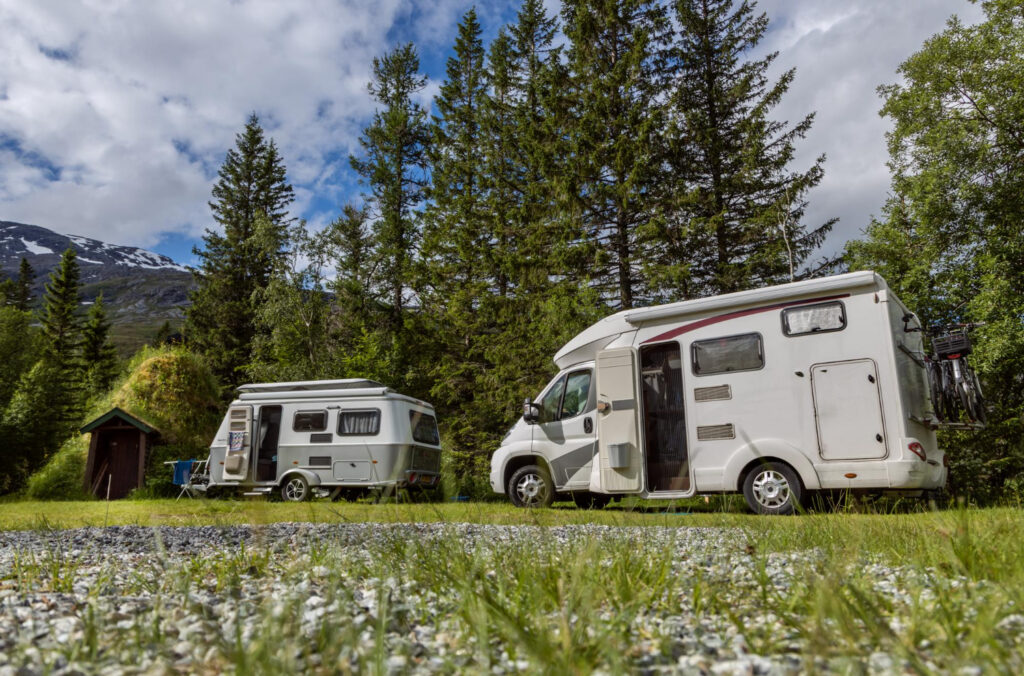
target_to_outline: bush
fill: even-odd
[[[92,497],[83,487],[84,472],[87,458],[89,437],[85,435],[76,435],[66,441],[46,465],[28,479],[27,494],[31,499],[76,500],[92,499]]]
[[[500,499],[499,495],[493,492],[489,484],[490,462],[489,457],[478,453],[469,453],[443,449],[442,453],[441,480],[441,490],[448,501],[462,496],[474,501]]]

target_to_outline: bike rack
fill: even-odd
[[[946,422],[933,419],[921,419],[914,416],[909,416],[909,419],[925,426],[932,430],[978,431],[985,428],[985,424],[978,422]]]

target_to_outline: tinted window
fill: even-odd
[[[719,373],[761,369],[764,365],[763,346],[760,334],[754,333],[694,342],[691,347],[692,368],[695,375],[710,375]]]
[[[591,376],[590,371],[581,371],[569,374],[566,381],[565,392],[561,408],[560,419],[570,418],[583,413],[587,406]]]
[[[435,418],[430,415],[416,411],[410,411],[410,419],[413,437],[414,441],[435,445],[439,445],[439,436]]]
[[[323,410],[317,411],[299,411],[295,413],[293,424],[293,431],[322,431],[327,429],[327,412]]]
[[[565,387],[565,376],[558,379],[549,389],[542,399],[538,402],[540,410],[540,418],[539,422],[543,423],[557,420],[561,404],[562,397]]]
[[[784,335],[793,336],[822,332],[837,331],[844,329],[846,325],[845,309],[841,302],[825,303],[784,309],[781,314]]]
[[[340,435],[378,435],[380,427],[380,411],[376,409],[353,411],[348,410],[339,412],[337,433]]]

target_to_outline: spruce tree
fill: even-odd
[[[415,211],[423,200],[426,183],[426,148],[430,141],[425,110],[412,98],[426,85],[426,77],[419,73],[419,58],[413,45],[409,43],[374,60],[374,80],[368,86],[368,90],[380,106],[360,139],[364,152],[364,157],[350,157],[350,163],[370,189],[369,201],[379,218],[374,224],[377,281],[383,289],[396,327],[401,324],[405,294],[412,279],[412,253],[417,241]]]
[[[201,261],[194,273],[196,282],[186,320],[186,339],[208,358],[215,373],[223,385],[235,387],[243,376],[241,368],[250,361],[252,343],[257,329],[253,304],[254,293],[266,287],[287,243],[287,231],[291,222],[287,210],[294,198],[292,187],[287,183],[285,167],[273,141],[266,138],[255,113],[249,119],[243,132],[236,136],[236,147],[229,150],[212,191],[211,213],[223,232],[208,229],[203,238],[203,248],[193,249]],[[256,238],[257,220],[262,217],[268,221],[271,230]]]
[[[572,119],[567,133],[571,143],[572,164],[564,173],[563,185],[570,209],[596,247],[594,265],[598,274],[596,282],[610,303],[617,307],[628,308],[647,300],[647,284],[640,271],[645,255],[639,233],[658,219],[659,200],[665,189],[662,132],[664,126],[662,100],[666,83],[665,56],[671,27],[663,4],[654,0],[566,0],[563,6],[565,32],[570,41],[568,64],[571,71]]]
[[[681,0],[675,4],[678,31],[674,51],[675,80],[671,90],[670,161],[676,199],[667,207],[670,217],[650,229],[651,239],[657,243],[647,271],[662,291],[661,301],[717,294],[788,281],[794,276],[816,274],[821,266],[804,269],[805,263],[835,223],[835,218],[810,230],[801,223],[807,203],[805,194],[822,180],[824,156],[820,156],[809,169],[796,173],[788,167],[794,156],[794,143],[805,136],[815,118],[812,112],[793,126],[770,117],[791,84],[796,71],[790,70],[771,83],[766,75],[777,54],[773,52],[755,60],[747,56],[758,46],[769,24],[766,14],[754,14],[754,4],[746,0],[735,6],[732,0]]]
[[[78,316],[79,296],[79,268],[74,248],[68,248],[64,253],[58,266],[51,274],[50,280],[45,287],[41,320],[46,352],[47,361],[65,375],[62,377],[74,380],[80,370],[81,321]]]
[[[350,162],[369,189],[368,202],[376,218],[373,223],[373,287],[380,290],[387,314],[370,331],[369,341],[387,357],[377,360],[388,365],[386,372],[374,371],[390,385],[415,389],[414,381],[418,376],[411,358],[424,356],[421,350],[412,350],[411,341],[421,329],[415,325],[419,317],[405,312],[407,294],[414,284],[414,253],[420,244],[417,218],[427,182],[426,153],[430,137],[425,111],[413,98],[426,85],[426,78],[419,73],[419,59],[413,45],[409,43],[374,60],[374,79],[367,87],[379,106],[360,140],[364,152],[362,157],[350,156]]]
[[[12,304],[18,309],[24,311],[28,310],[32,301],[32,288],[36,275],[31,265],[26,258],[22,257],[20,262],[18,278],[16,280]]]
[[[118,359],[116,349],[109,339],[110,322],[107,317],[102,295],[100,293],[89,310],[84,327],[81,354],[89,390],[93,393],[105,392],[118,374]]]

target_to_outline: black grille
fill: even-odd
[[[415,446],[413,450],[411,465],[411,469],[433,472],[438,472],[440,468],[440,451],[437,449]]]

